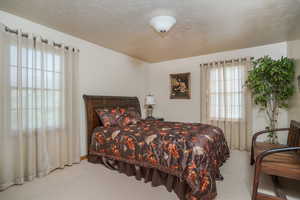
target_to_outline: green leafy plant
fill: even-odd
[[[294,87],[295,69],[293,60],[285,57],[280,57],[282,58],[277,60],[267,56],[266,56],[253,61],[253,69],[249,71],[248,78],[246,81],[246,86],[251,90],[252,96],[254,103],[260,107],[260,110],[265,111],[268,120],[270,132],[268,136],[270,143],[278,143],[278,138],[276,132],[271,131],[278,127],[277,126],[279,112],[279,108],[284,109],[288,108],[288,99],[293,95],[294,91]]]

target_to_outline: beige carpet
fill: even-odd
[[[82,163],[62,170],[57,170],[46,177],[36,179],[21,186],[14,186],[0,193],[0,200],[154,200],[177,200],[176,194],[167,192],[164,187],[160,187],[152,188],[150,184],[145,184],[137,180],[133,177],[129,177],[107,169],[101,165],[96,165],[83,161]],[[251,186],[253,169],[249,165],[249,155],[245,152],[233,151],[230,158],[221,169],[222,173],[225,178],[223,182],[218,182],[218,195],[217,200],[250,200]],[[283,183],[289,195],[289,199],[293,200],[300,199],[300,192],[295,189],[300,187],[300,183],[296,182],[286,185],[285,180]],[[269,177],[263,177],[263,183],[261,188],[269,193],[273,190]]]

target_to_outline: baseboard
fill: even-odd
[[[83,156],[81,156],[80,158],[81,162],[82,160],[86,160],[87,159],[87,155]]]

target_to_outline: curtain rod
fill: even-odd
[[[229,63],[238,62],[239,60],[244,61],[245,61],[249,58],[245,57],[243,58],[235,59],[231,59],[223,61],[214,61],[206,63],[200,64],[200,66],[206,66],[213,65],[215,62],[215,64],[219,63],[223,64],[224,63]],[[255,57],[250,57],[250,60],[253,60],[254,58]]]
[[[19,30],[18,29],[14,30],[9,28],[10,27],[5,26],[5,31],[18,35],[19,34]],[[61,48],[63,45],[59,43],[53,42],[53,46],[55,46],[59,48]],[[47,39],[42,39],[41,37],[41,42],[46,44],[50,44],[49,43]],[[21,36],[27,38],[29,37],[29,34],[27,33],[21,33]],[[67,50],[71,47],[68,46],[63,47]],[[34,40],[36,40],[36,37],[33,37]],[[75,48],[73,48],[73,51],[75,51]],[[78,50],[77,48],[78,52],[80,52],[79,48]]]

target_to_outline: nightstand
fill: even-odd
[[[147,120],[151,120],[164,121],[164,118],[154,117],[150,117],[152,118],[148,117],[144,119]]]

